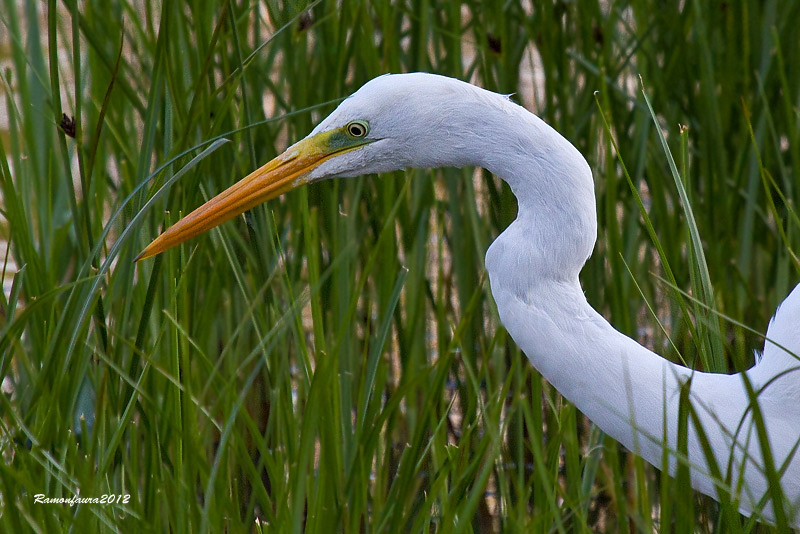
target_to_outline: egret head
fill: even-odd
[[[443,129],[450,130],[442,121],[448,117],[460,117],[465,123],[469,122],[468,106],[464,106],[464,97],[478,91],[493,94],[457,80],[430,74],[415,73],[383,76],[373,79],[344,101],[305,138],[288,148],[285,152],[218,195],[176,223],[150,244],[138,257],[137,261],[160,253],[216,226],[257,205],[300,186],[329,178],[348,177],[413,167],[461,166],[476,163],[460,149],[465,145],[449,134],[446,140],[441,139]],[[475,135],[473,126],[455,129],[455,135]]]

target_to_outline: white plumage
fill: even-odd
[[[605,432],[658,468],[662,467],[663,444],[676,451],[680,385],[691,379],[691,399],[723,475],[730,463],[734,489],[741,476],[740,511],[750,515],[769,488],[761,467],[763,457],[753,422],[743,378],[747,376],[756,392],[776,465],[788,464],[782,478],[782,487],[794,525],[800,528],[800,453],[793,454],[800,440],[800,362],[794,354],[800,353],[800,285],[788,296],[770,325],[762,361],[745,373],[730,375],[697,372],[671,363],[617,331],[587,303],[577,277],[596,241],[596,213],[592,172],[582,155],[564,138],[536,116],[502,96],[457,80],[430,74],[418,73],[377,77],[363,86],[317,126],[312,135],[358,120],[369,123],[372,143],[327,160],[309,174],[312,180],[390,171],[410,167],[484,167],[507,182],[519,201],[518,218],[493,242],[486,255],[486,266],[502,323],[539,372]],[[688,447],[692,485],[705,494],[718,497],[695,428],[691,423]],[[770,503],[761,514],[768,520],[774,520],[774,512]],[[676,471],[676,455],[670,455],[670,473]]]
[[[518,199],[518,217],[489,247],[485,262],[502,323],[539,372],[605,432],[660,469],[664,447],[676,451],[680,389],[690,381],[690,398],[721,473],[731,472],[732,493],[743,513],[750,515],[771,492],[763,469],[764,457],[755,429],[746,379],[758,394],[758,403],[769,437],[769,450],[776,466],[784,466],[781,485],[792,525],[800,527],[800,421],[800,285],[787,297],[770,324],[762,360],[746,373],[730,375],[695,372],[667,361],[616,330],[587,303],[577,276],[595,245],[597,226],[592,172],[582,155],[565,139],[536,116],[502,96],[450,78],[428,74],[386,75],[372,80],[347,99],[306,138],[177,222],[148,246],[137,259],[148,258],[224,222],[255,205],[310,181],[419,167],[482,166],[507,182]],[[717,482],[711,477],[696,425],[689,423],[688,450],[692,485],[707,495],[718,497]],[[767,520],[776,519],[771,500],[760,514]],[[674,474],[678,457],[670,453],[668,471]]]

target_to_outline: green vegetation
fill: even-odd
[[[746,369],[763,340],[767,320],[798,279],[800,175],[800,4],[793,2],[547,2],[523,9],[515,1],[379,0],[152,3],[0,0],[0,77],[10,129],[0,134],[0,235],[11,244],[2,271],[18,266],[0,314],[0,532],[592,532],[773,532],[688,489],[685,471],[670,480],[605,437],[538,375],[499,324],[482,262],[487,246],[515,216],[515,200],[507,187],[484,171],[443,169],[325,182],[291,193],[153,260],[134,265],[133,258],[164,227],[283,150],[362,83],[383,72],[430,71],[465,79],[499,92],[510,93],[574,142],[595,169],[600,226],[598,247],[581,275],[588,298],[617,328],[677,362],[718,371]],[[34,494],[69,498],[79,492],[82,497],[129,494],[128,503],[64,505],[34,503]],[[74,138],[59,126],[63,113],[75,120]],[[640,90],[640,75],[654,115]]]

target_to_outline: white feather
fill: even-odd
[[[691,400],[722,471],[731,464],[735,495],[738,477],[744,481],[739,503],[741,512],[751,514],[768,491],[768,482],[763,473],[763,454],[754,429],[744,378],[760,391],[759,404],[769,435],[771,451],[777,465],[787,464],[781,483],[794,526],[800,528],[800,453],[793,453],[800,438],[800,362],[794,354],[800,353],[800,285],[788,297],[769,326],[763,360],[748,372],[736,375],[702,373],[672,364],[616,330],[587,303],[577,276],[595,244],[597,222],[592,174],[586,160],[570,143],[543,121],[507,98],[460,81],[431,74],[384,75],[369,82],[340,105],[312,134],[340,127],[355,119],[369,122],[371,144],[330,159],[311,172],[312,179],[362,175],[411,167],[444,167],[481,166],[507,181],[519,201],[518,217],[489,248],[485,262],[502,323],[539,372],[605,432],[658,468],[662,467],[663,445],[676,450],[680,385],[691,381]],[[690,425],[688,448],[692,485],[709,496],[718,496],[695,427]],[[768,520],[775,520],[771,502],[761,513]],[[674,472],[678,459],[671,453],[668,470]]]

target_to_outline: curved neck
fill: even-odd
[[[513,103],[507,102],[517,110],[512,120],[505,114],[494,114],[485,119],[484,130],[492,133],[487,138],[503,148],[501,152],[488,147],[476,147],[475,153],[480,154],[478,164],[501,178],[509,184],[518,202],[518,216],[514,227],[524,230],[524,235],[519,235],[520,256],[514,260],[523,276],[530,282],[533,278],[530,273],[535,272],[539,276],[547,274],[558,280],[577,280],[578,273],[592,252],[596,238],[597,224],[594,185],[590,166],[574,146],[538,117]]]
[[[665,421],[668,425],[667,443],[675,446],[674,424],[677,420],[680,387],[691,375],[691,370],[672,364],[616,330],[588,304],[579,285],[540,284],[533,290],[534,301],[529,303],[518,302],[510,307],[503,320],[512,336],[528,349],[526,355],[547,380],[608,434],[655,465],[660,466]]]
[[[593,178],[586,160],[567,140],[533,114],[519,108],[511,128],[505,115],[494,114],[483,128],[492,132],[491,139],[505,147],[502,152],[475,149],[475,153],[482,154],[480,164],[507,182],[518,199],[518,217],[489,248],[486,258],[492,289],[503,324],[540,373],[566,397],[610,435],[658,466],[661,460],[665,410],[677,414],[679,384],[688,377],[691,371],[668,362],[617,331],[587,303],[577,276],[595,245],[597,223]],[[510,156],[507,147],[514,147]]]
[[[677,451],[678,417],[682,386],[691,379],[690,400],[719,466],[723,469],[732,461],[735,476],[743,471],[744,458],[758,463],[761,451],[752,447],[743,455],[742,435],[733,436],[743,419],[748,421],[748,397],[740,376],[699,373],[667,361],[615,329],[586,302],[578,276],[596,241],[596,221],[593,179],[586,161],[570,143],[532,114],[524,112],[515,127],[498,132],[502,143],[516,148],[514,156],[486,154],[479,163],[509,183],[519,202],[518,217],[487,250],[486,263],[492,290],[503,325],[537,370],[565,397],[609,435],[657,467],[663,467],[664,450]],[[707,460],[696,428],[690,424],[687,443],[692,469],[692,486],[709,495],[716,495],[716,486],[706,472]],[[742,510],[751,509],[768,487],[764,475],[749,471],[748,485],[756,499],[743,495]],[[669,454],[669,472],[676,470],[676,455]]]

